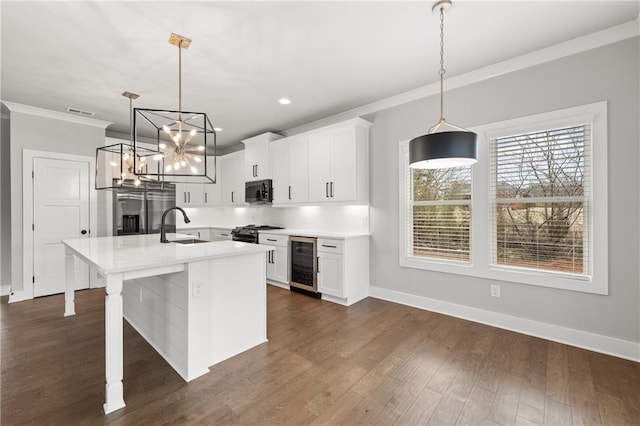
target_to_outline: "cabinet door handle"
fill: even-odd
[[[326,198],[329,198],[329,182],[326,182],[325,189]]]
[[[258,168],[258,164],[256,164],[255,167],[255,177],[258,177],[259,175]]]
[[[231,195],[231,201],[233,204],[234,200],[234,193],[232,190]]]
[[[288,197],[290,201],[291,199],[291,188],[293,187],[289,186],[288,189]]]
[[[337,248],[337,246],[333,245],[328,245],[322,244],[322,247],[333,248]]]
[[[319,257],[317,257],[317,261],[316,268],[317,273],[320,273],[319,262]]]
[[[205,203],[208,203],[208,193],[206,192],[204,193]]]
[[[187,201],[187,197],[186,199],[187,195],[186,197],[186,192],[183,192],[184,202],[185,204]]]
[[[273,249],[271,252],[271,263],[274,264],[275,264],[275,252]]]
[[[190,204],[190,190],[188,193],[188,201]]]
[[[331,182],[330,185],[330,196],[333,197],[334,197],[334,182]]]

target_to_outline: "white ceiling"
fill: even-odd
[[[133,105],[142,108],[177,109],[178,50],[167,42],[172,31],[193,39],[191,47],[183,52],[183,110],[206,112],[215,126],[225,129],[218,135],[218,147],[237,143],[240,139],[267,131],[281,131],[432,83],[438,79],[439,18],[431,13],[432,2],[118,2],[17,2],[1,1],[1,99],[63,112],[69,106],[95,112],[95,118],[115,122],[108,130],[129,134],[128,100],[120,95],[125,89],[142,95]],[[445,19],[447,76],[453,76],[639,18],[639,1],[556,1],[546,2],[511,1],[493,2],[457,0]],[[276,101],[285,95],[293,100],[290,106],[281,106]]]

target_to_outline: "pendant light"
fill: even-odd
[[[208,117],[205,113],[182,111],[182,50],[190,48],[191,40],[183,36],[172,33],[168,42],[178,48],[178,111],[172,110],[144,109],[136,108],[134,116],[134,148],[136,152],[140,147],[144,147],[144,136],[153,137],[158,152],[153,158],[158,164],[156,172],[150,174],[162,182],[215,183],[216,164],[215,160],[216,134],[213,126]]]
[[[96,171],[95,188],[98,190],[111,190],[124,187],[133,188],[144,189],[144,183],[153,179],[147,173],[149,169],[155,167],[153,157],[159,153],[151,149],[141,148],[134,152],[133,139],[133,127],[132,123],[133,111],[133,100],[137,99],[140,95],[126,91],[121,94],[129,100],[130,139],[128,143],[120,143],[97,148],[96,153]]]
[[[439,12],[440,18],[440,68],[439,72],[440,82],[440,120],[428,130],[427,134],[412,139],[409,144],[409,162],[411,168],[420,169],[431,169],[467,166],[477,163],[477,134],[453,125],[447,122],[444,117],[444,98],[443,94],[445,69],[444,64],[444,12],[453,6],[451,0],[439,0],[432,8],[433,13]]]

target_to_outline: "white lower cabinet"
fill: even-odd
[[[369,236],[363,236],[354,238],[342,239],[336,239],[318,238],[317,242],[318,272],[318,290],[322,295],[323,299],[348,306],[369,296]]]
[[[318,249],[318,291],[323,294],[332,295],[338,297],[344,297],[344,293],[343,278],[344,274],[343,269],[343,255],[334,253],[323,252]]]
[[[210,228],[209,233],[209,235],[211,239],[211,241],[217,241],[232,240],[231,229],[223,228]]]
[[[267,280],[283,284],[289,284],[289,264],[288,259],[289,243],[289,239],[288,235],[280,235],[276,234],[260,233],[259,236],[259,243],[269,245],[275,246],[275,249],[267,253]]]

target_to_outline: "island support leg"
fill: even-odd
[[[105,326],[105,345],[106,353],[105,357],[106,389],[106,400],[104,406],[105,415],[124,407],[125,403],[123,397],[123,325],[122,274],[107,274],[106,279]]]
[[[74,301],[75,291],[75,257],[72,252],[69,248],[65,246],[65,269],[66,275],[65,304],[65,308],[64,317],[75,315],[75,305]]]

